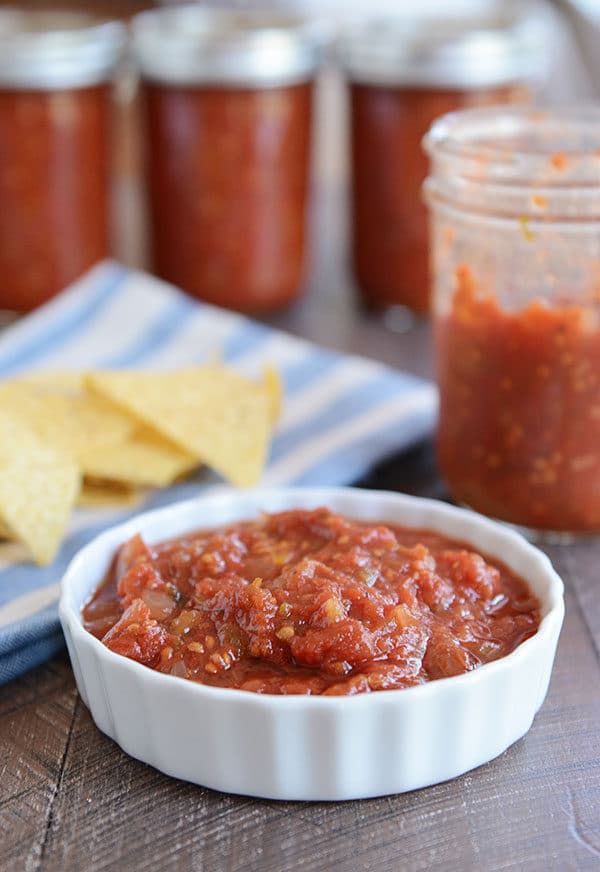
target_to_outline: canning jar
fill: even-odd
[[[304,265],[312,105],[312,85],[318,59],[318,39],[302,20],[288,16],[184,7],[143,13],[134,20],[134,45],[142,77],[147,135],[147,184],[149,192],[152,260],[156,273],[200,298],[219,305],[242,310],[268,310],[288,303],[301,289]]]
[[[497,108],[453,113],[435,122],[424,143],[432,161],[425,192],[430,206],[434,281],[433,308],[440,401],[438,444],[440,466],[454,498],[484,513],[534,530],[579,533],[600,530],[600,108],[542,111]]]
[[[421,149],[421,140],[436,117],[464,106],[527,101],[533,86],[542,73],[544,62],[537,31],[527,22],[513,17],[475,19],[458,17],[447,20],[423,21],[381,20],[347,33],[340,43],[340,56],[349,81],[350,95],[352,163],[352,263],[361,299],[370,308],[379,309],[398,304],[424,314],[429,308],[429,287],[427,213],[421,199],[421,187],[427,172],[427,161]]]
[[[25,312],[46,301],[109,252],[109,148],[110,80],[124,42],[123,28],[116,22],[102,22],[86,14],[20,12],[7,9],[0,11],[0,308]]]

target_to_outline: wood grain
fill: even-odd
[[[26,675],[0,690],[0,867],[4,870],[25,868],[30,872],[39,868],[66,752],[67,742],[77,698],[71,672],[64,657]]]

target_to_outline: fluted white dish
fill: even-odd
[[[226,792],[289,800],[344,800],[403,792],[451,779],[498,756],[527,732],[546,695],[564,612],[563,585],[547,557],[513,530],[471,512],[434,501],[393,493],[347,488],[275,488],[202,497],[140,515],[101,534],[74,557],[62,581],[60,615],[79,691],[97,726],[130,755],[172,776]],[[150,543],[192,531],[255,517],[260,512],[321,506],[355,519],[376,520],[436,531],[501,560],[526,581],[540,600],[542,619],[538,632],[509,655],[466,674],[407,689],[383,691],[349,697],[274,696],[207,686],[154,671],[110,650],[83,628],[81,609],[106,572],[117,547],[138,531]]]

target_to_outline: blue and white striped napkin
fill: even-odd
[[[352,484],[379,460],[417,441],[431,431],[437,410],[434,386],[366,359],[334,353],[238,315],[195,302],[176,289],[152,277],[108,262],[98,265],[63,294],[6,331],[0,338],[0,378],[25,371],[97,367],[177,368],[219,355],[245,374],[258,376],[264,363],[276,364],[285,381],[285,402],[262,485]],[[11,562],[9,544],[0,558],[0,684],[51,657],[63,644],[57,616],[60,577],[75,552],[104,528],[141,510],[137,508],[76,510],[69,535],[53,565],[41,569],[27,562]],[[142,508],[152,508],[196,495],[203,489],[220,485],[217,475],[202,470],[194,479],[148,495]]]

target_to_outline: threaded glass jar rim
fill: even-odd
[[[547,110],[524,106],[510,107],[504,105],[464,110],[447,114],[436,120],[423,140],[423,147],[433,160],[437,158],[455,160],[455,170],[467,177],[487,179],[498,184],[525,184],[529,186],[559,187],[568,184],[600,184],[600,105],[591,105]]]
[[[600,107],[592,105],[546,110],[529,107],[498,106],[465,110],[448,114],[436,120],[423,140],[423,147],[430,157],[431,167],[425,190],[428,201],[442,201],[455,208],[464,209],[488,216],[521,218],[525,216],[538,221],[594,221],[600,219]]]

